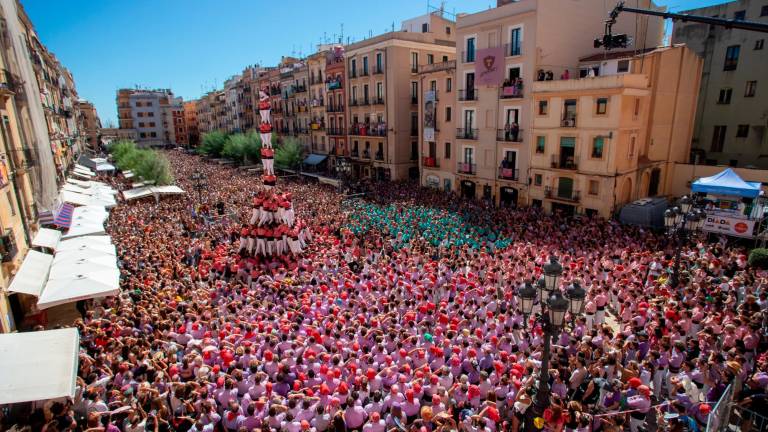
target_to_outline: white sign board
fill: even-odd
[[[739,219],[725,216],[713,215],[707,215],[702,230],[709,232],[734,236],[750,238],[754,237],[754,232],[755,220]]]

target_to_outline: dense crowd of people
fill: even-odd
[[[554,339],[549,368],[551,394],[547,408],[532,421],[534,431],[696,430],[703,427],[714,404],[730,386],[738,386],[734,397],[746,412],[767,413],[768,363],[764,328],[768,274],[748,267],[743,249],[700,238],[683,247],[680,285],[669,284],[674,244],[659,233],[600,219],[547,216],[536,208],[498,209],[410,185],[386,184],[364,199],[348,200],[327,186],[279,179],[278,189],[292,194],[296,216],[307,222],[313,239],[299,258],[263,259],[240,250],[240,228],[251,216],[250,202],[261,186],[252,176],[179,152],[167,153],[181,188],[192,190],[188,177],[198,169],[209,178],[202,204],[194,194],[157,201],[151,199],[119,205],[111,214],[108,230],[117,246],[122,276],[122,295],[96,301],[77,323],[82,342],[75,399],[50,402],[28,421],[35,431],[209,432],[442,431],[490,432],[523,430],[536,398],[543,343],[542,328],[535,316],[522,316],[515,293],[522,284],[540,278],[543,265],[555,257],[563,265],[562,288],[578,281],[588,292],[584,313],[573,317]]]

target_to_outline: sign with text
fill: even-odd
[[[754,231],[755,221],[751,220],[735,218],[717,215],[707,214],[702,230],[715,233],[741,237],[752,238],[754,237]]]
[[[501,84],[504,78],[504,65],[505,59],[503,47],[482,49],[478,50],[475,62],[475,67],[476,85],[497,86]]]

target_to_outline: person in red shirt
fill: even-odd
[[[261,150],[262,163],[264,168],[264,172],[267,174],[274,174],[274,150],[270,147],[263,147]]]
[[[258,105],[259,113],[262,123],[263,122],[271,123],[270,114],[271,107],[269,101],[269,97],[266,90],[259,90],[259,101]]]
[[[247,225],[243,224],[243,225],[240,231],[240,243],[238,251],[239,252],[247,248],[248,244],[248,236],[250,231],[249,230]]]
[[[272,132],[272,127],[270,123],[266,122],[262,122],[259,128],[262,143],[262,147],[267,148],[272,148],[271,138]]]

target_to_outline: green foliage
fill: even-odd
[[[276,147],[274,158],[276,168],[297,169],[303,160],[304,152],[303,146],[294,138],[286,138],[280,146]]]
[[[225,144],[221,152],[221,156],[232,159],[238,163],[242,163],[246,164],[251,161],[256,162],[259,160],[260,150],[261,146],[259,138],[257,134],[251,132],[246,134],[239,133],[228,136]]]
[[[173,183],[173,178],[169,164],[166,158],[157,151],[148,149],[138,149],[133,141],[122,140],[110,145],[109,150],[118,168],[124,171],[129,170],[133,171],[136,175],[146,181],[153,181],[158,185],[167,185]]]
[[[750,266],[762,269],[768,269],[768,249],[764,248],[756,248],[751,251],[748,259],[748,263]]]
[[[198,150],[201,154],[203,154],[214,157],[218,157],[222,156],[222,152],[227,141],[227,134],[217,130],[206,133],[203,135],[201,144]]]

